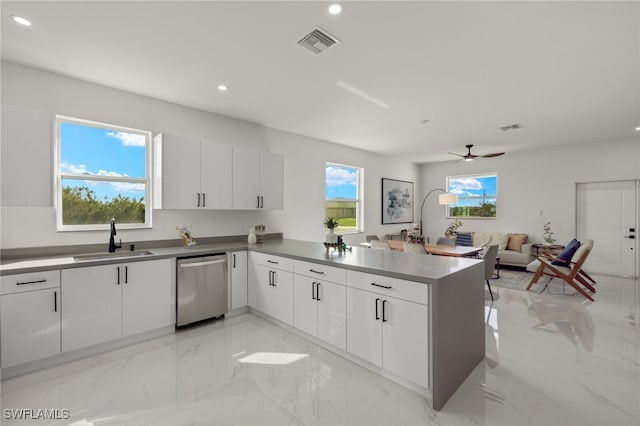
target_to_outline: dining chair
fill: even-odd
[[[494,270],[496,262],[497,254],[499,245],[490,245],[487,249],[484,255],[483,259],[485,263],[485,272],[484,277],[490,293],[491,299],[494,300],[494,298],[490,284],[489,279],[492,279],[494,276]]]
[[[440,237],[439,239],[438,237],[436,244],[439,245],[443,245],[454,246],[456,245],[456,241],[454,238]]]
[[[378,236],[376,235],[368,235],[365,237],[367,242],[370,242],[374,240],[379,240]]]
[[[405,253],[422,254],[427,254],[424,244],[418,243],[404,242],[404,244],[403,248]]]
[[[391,248],[388,242],[383,240],[384,241],[378,240],[372,240],[370,241],[371,247],[372,249],[387,250],[391,251]]]

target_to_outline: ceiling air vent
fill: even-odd
[[[301,38],[297,43],[308,50],[317,55],[323,52],[333,45],[340,42],[339,40],[324,30],[320,28],[316,28],[315,30]]]
[[[517,124],[513,124],[505,126],[500,127],[500,130],[505,131],[519,129],[521,128],[521,125],[516,123]]]

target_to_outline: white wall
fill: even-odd
[[[567,242],[575,236],[575,185],[579,182],[588,182],[635,179],[640,179],[640,159],[639,140],[613,142],[605,140],[601,143],[551,147],[537,150],[508,153],[502,157],[479,159],[473,162],[446,162],[421,165],[421,178],[425,188],[445,187],[446,177],[450,176],[498,172],[498,219],[465,219],[460,231],[490,231],[527,233],[534,242],[542,242],[542,225],[547,220],[551,221],[554,234],[559,243]],[[425,232],[432,240],[443,235],[444,230],[451,220],[444,218],[444,207],[437,205],[437,198],[432,195],[425,206]]]
[[[283,232],[286,238],[313,240],[324,240],[324,162],[329,161],[365,167],[365,233],[383,234],[397,231],[407,225],[380,226],[380,177],[388,177],[416,182],[419,168],[414,164],[377,155],[219,115],[206,112],[102,86],[12,63],[2,62],[2,103],[129,127],[150,130],[154,134],[162,132],[284,154],[284,181],[285,205],[284,211],[271,212],[237,211],[154,211],[153,230],[123,230],[118,234],[125,241],[177,238],[175,226],[180,223],[189,225],[195,237],[246,234],[251,224],[260,223],[267,225],[268,232]],[[57,245],[106,243],[107,237],[104,232],[56,232],[54,208],[50,207],[39,208],[5,207],[0,209],[1,248],[14,248]],[[364,233],[345,238],[350,243],[364,241]],[[50,180],[41,185],[53,185]],[[30,165],[25,157],[25,168]],[[50,144],[54,141],[42,141]]]

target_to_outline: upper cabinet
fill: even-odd
[[[1,189],[1,206],[6,207],[52,207],[52,131],[51,116],[50,112],[29,109],[11,105],[3,104],[2,108],[1,151],[0,155],[1,161],[0,175]]]
[[[278,210],[283,209],[283,156],[266,152],[260,152],[240,147],[233,147],[233,208],[247,210],[257,209]]]
[[[231,184],[232,174],[232,147],[228,145],[190,139],[178,136],[163,134],[159,134],[154,139],[154,207],[162,209],[232,209],[232,188]]]

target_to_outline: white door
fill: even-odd
[[[261,208],[269,210],[283,210],[283,159],[282,155],[274,154],[266,152],[260,152],[260,184]]]
[[[318,328],[318,321],[316,295],[316,281],[311,278],[298,275],[294,275],[294,327],[316,337]]]
[[[316,294],[317,299],[318,337],[323,340],[341,349],[346,350],[346,287],[328,282],[319,282]],[[296,285],[296,292],[298,288]]]
[[[615,182],[582,183],[577,185],[576,201],[577,221],[577,240],[594,239],[593,251],[588,257],[584,269],[593,273],[608,274],[633,277],[637,276],[636,269],[636,226],[636,201],[637,181],[619,181]]]
[[[273,270],[273,281],[274,301],[273,316],[277,319],[293,326],[293,299],[294,295],[293,282],[293,273],[287,271]]]
[[[127,336],[145,332],[169,326],[171,322],[171,265],[169,259],[129,263],[120,267],[124,269],[124,275],[121,286],[123,291],[122,300],[122,335]]]
[[[374,293],[367,292],[352,288],[347,288],[347,351],[352,354],[357,356],[378,366],[382,366],[382,345],[381,306],[382,296]]]
[[[121,317],[122,297],[121,285],[124,279],[124,272],[122,267],[117,265],[98,266],[63,270],[61,275],[62,305],[61,309],[62,321],[62,351],[66,352],[120,338],[122,321]]]
[[[233,146],[233,180],[232,184],[233,190],[233,209],[256,209],[260,208],[259,187],[259,152],[240,147]]]
[[[231,300],[230,306],[232,310],[247,306],[248,302],[247,253],[246,251],[238,251],[230,254],[229,262],[230,264],[230,289],[229,293]]]
[[[156,171],[160,180],[156,185],[161,185],[161,209],[198,209],[198,194],[200,190],[200,141],[166,134],[162,134],[162,140],[161,144],[156,145],[156,149],[160,149],[162,158],[160,165],[161,169]]]
[[[2,368],[8,367],[58,354],[61,350],[60,341],[60,292],[59,288],[48,289],[4,295],[0,297],[0,321],[2,341],[1,350]]]
[[[383,327],[383,347],[382,364],[384,369],[424,387],[428,387],[428,325],[427,306],[398,299],[387,297],[384,300]]]
[[[201,203],[201,207],[207,209],[232,209],[232,146],[215,143],[202,142],[200,146],[200,168],[201,174],[200,179]]]

